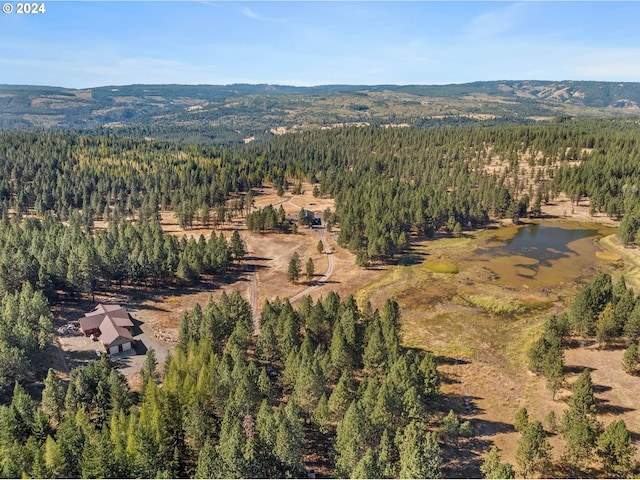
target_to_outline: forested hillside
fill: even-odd
[[[188,143],[240,145],[247,141],[264,141],[283,131],[298,131],[316,127],[347,124],[390,125],[402,124],[421,128],[443,125],[525,123],[566,115],[581,117],[608,117],[637,115],[640,102],[640,87],[639,83],[514,81],[500,81],[445,85],[372,86],[336,85],[301,87],[274,85],[136,85],[92,88],[79,90],[51,87],[1,85],[0,90],[0,129],[23,129],[34,128],[57,129],[90,129],[101,134],[111,131],[140,138],[148,137]]]

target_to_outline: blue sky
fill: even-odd
[[[640,81],[640,2],[498,2],[420,1],[406,2],[358,1],[301,2],[119,1],[45,1],[45,14],[16,15],[17,1],[0,2],[13,4],[14,14],[0,14],[0,84],[31,84],[81,88],[108,85],[177,83],[194,84],[265,83],[295,85],[350,84],[440,84],[504,79]]]

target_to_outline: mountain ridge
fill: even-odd
[[[442,85],[343,85],[297,86],[243,83],[224,85],[139,84],[75,89],[60,87],[24,85],[0,85],[0,129],[116,129],[120,128],[165,130],[179,127],[193,131],[205,128],[217,131],[233,143],[240,143],[244,139],[305,128],[349,124],[396,125],[400,124],[421,127],[432,124],[489,121],[539,121],[559,116],[602,117],[640,114],[640,82],[498,80]]]

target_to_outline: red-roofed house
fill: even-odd
[[[80,319],[80,327],[85,336],[95,335],[99,338],[107,353],[113,354],[132,349],[135,341],[130,329],[134,326],[127,311],[119,305],[107,305],[99,304],[93,311],[86,314],[84,318]]]

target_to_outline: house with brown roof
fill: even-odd
[[[134,326],[128,313],[124,308],[119,305],[109,305],[99,304],[92,312],[86,313],[84,317],[79,321],[81,330],[85,336],[95,335],[99,339],[107,353],[114,354],[132,349],[135,341],[131,332],[131,330]]]

